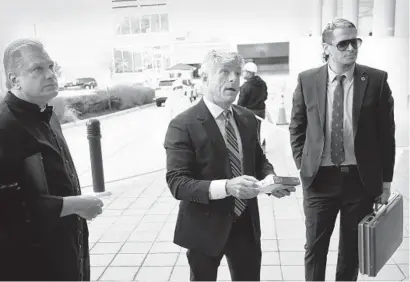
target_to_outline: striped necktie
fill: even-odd
[[[226,144],[228,151],[230,165],[233,177],[237,177],[242,175],[241,155],[239,149],[238,139],[235,132],[232,122],[234,122],[231,111],[224,111],[225,122]],[[234,197],[234,216],[239,217],[246,208],[246,200],[240,199]]]

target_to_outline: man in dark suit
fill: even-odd
[[[175,232],[174,240],[176,244],[188,249],[187,254],[191,272],[190,279],[196,281],[200,280],[211,281],[217,280],[217,272],[222,256],[226,255],[231,274],[232,280],[260,281],[261,252],[260,239],[260,226],[257,199],[259,188],[258,180],[272,177],[275,171],[263,153],[257,138],[257,121],[253,113],[242,107],[233,105],[239,90],[239,80],[244,60],[236,53],[220,53],[212,51],[207,56],[201,68],[204,98],[197,104],[179,115],[170,122],[165,140],[165,146],[167,157],[167,167],[166,180],[175,199],[181,200]],[[295,189],[283,189],[272,193],[278,197],[288,195]]]
[[[353,23],[343,19],[337,19],[327,25],[322,35],[324,54],[327,65],[300,73],[297,86],[294,93],[290,127],[290,137],[294,160],[300,172],[303,188],[306,231],[305,280],[324,281],[328,249],[336,218],[340,210],[340,233],[336,280],[341,281],[356,281],[358,274],[358,224],[364,216],[372,212],[372,208],[375,201],[386,203],[390,195],[390,185],[393,175],[395,156],[395,130],[392,93],[387,82],[386,72],[355,63],[362,40],[357,37],[357,30]]]

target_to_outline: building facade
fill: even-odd
[[[114,32],[113,69],[113,81],[119,81],[142,82],[148,77],[155,77],[162,71],[172,65],[170,60],[172,44],[168,6],[168,0],[113,0],[112,7]]]

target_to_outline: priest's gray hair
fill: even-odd
[[[35,49],[44,50],[44,45],[40,41],[32,39],[22,38],[24,39],[18,39],[11,42],[6,48],[4,52],[3,62],[6,78],[6,86],[9,91],[12,87],[12,83],[9,79],[9,73],[13,72],[17,74],[22,66],[22,53],[23,49]]]

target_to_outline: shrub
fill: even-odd
[[[136,106],[140,106],[146,104],[152,103],[155,96],[155,92],[153,89],[145,87],[138,85],[127,85],[121,84],[123,85],[117,85],[113,86],[108,89],[110,97],[119,99],[121,101],[120,110],[131,108]],[[104,90],[98,90],[97,93],[102,96],[108,97],[107,90],[103,89]]]
[[[61,124],[67,123],[68,122],[72,122],[78,120],[76,113],[66,105],[66,102],[64,98],[58,96],[54,98],[48,103],[51,106],[53,106],[53,110]]]
[[[66,109],[66,107],[64,99],[61,97],[58,96],[54,98],[48,103],[51,106],[53,106],[53,109],[55,113],[59,120],[62,120],[64,116]]]
[[[122,110],[146,104],[152,103],[155,96],[155,92],[153,89],[137,85],[115,85],[109,89],[109,97],[107,93],[107,89],[97,90],[95,94],[65,97],[59,96],[56,97],[49,102],[49,105],[53,106],[53,110],[61,123],[71,122],[86,114],[95,113],[101,113],[105,111],[112,110]],[[5,94],[0,92],[0,101],[3,99]]]
[[[76,113],[67,107],[64,98],[57,96],[48,103],[51,106],[53,106],[53,110],[61,124],[78,120]],[[0,92],[0,101],[2,101],[7,93],[1,92]]]

